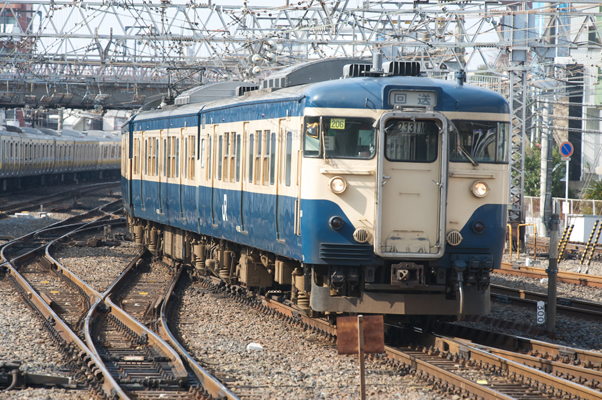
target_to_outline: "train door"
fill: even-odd
[[[145,211],[145,200],[144,181],[148,166],[147,163],[148,139],[145,136],[145,132],[141,130],[139,141],[140,145],[139,152],[139,158],[141,159],[140,166],[140,195],[141,209]],[[108,146],[109,145],[105,146],[105,150],[108,154]]]
[[[378,202],[374,246],[376,254],[389,258],[437,258],[442,256],[445,244],[444,240],[447,164],[447,135],[443,134],[448,129],[445,118],[435,113],[412,113],[395,112],[382,115],[380,125],[378,163]]]
[[[186,165],[188,154],[188,149],[185,145],[184,134],[185,128],[179,128],[179,134],[177,140],[176,151],[177,165],[176,170],[176,174],[177,180],[179,187],[179,202],[180,218],[184,218],[183,210],[184,192],[183,182],[184,178],[183,177],[185,169],[183,166]]]
[[[245,177],[247,177],[247,169],[248,157],[247,150],[248,152],[249,128],[249,122],[244,122],[243,125],[242,137],[238,135],[242,148],[237,145],[237,149],[240,153],[240,177],[241,175],[240,184],[240,229],[242,233],[247,233],[245,222],[248,219],[244,217],[249,213],[249,202],[245,202],[245,192],[244,187]]]
[[[290,207],[287,207],[287,198],[288,188],[293,184],[292,169],[292,131],[286,126],[284,118],[279,121],[279,134],[277,152],[278,158],[277,162],[276,195],[275,213],[276,221],[276,237],[278,241],[284,242],[288,224],[290,226],[290,222],[293,217],[290,212]]]
[[[213,125],[213,129],[210,134],[212,137],[213,146],[210,146],[210,163],[212,163],[211,174],[210,178],[211,190],[211,222],[213,227],[217,227],[216,210],[215,200],[216,196],[215,189],[215,179],[217,164],[218,162],[217,158],[222,156],[216,150],[218,147],[218,125]]]
[[[131,210],[132,201],[131,196],[131,173],[132,163],[131,158],[132,156],[131,145],[133,130],[133,124],[128,122],[127,128],[122,131],[122,158],[123,156],[122,165],[122,178],[121,176],[123,198],[125,199],[126,205]],[[89,158],[93,159],[93,154],[89,154]]]
[[[164,216],[166,205],[164,207],[164,202],[166,202],[167,186],[166,182],[167,178],[166,170],[167,168],[167,136],[165,130],[159,130],[159,147],[158,151],[159,153],[157,156],[160,160],[158,175],[158,199],[157,199],[159,207],[157,213]]]

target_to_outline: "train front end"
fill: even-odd
[[[310,307],[313,311],[447,316],[489,313],[489,280],[491,271],[500,266],[504,242],[508,196],[509,110],[506,101],[496,93],[457,82],[441,81],[415,76],[403,77],[376,76],[341,80],[316,87],[307,98],[303,134],[302,230],[305,284]]]

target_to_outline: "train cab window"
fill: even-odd
[[[304,157],[321,157],[325,150],[325,157],[332,158],[359,159],[369,159],[373,157],[375,153],[375,136],[374,120],[370,118],[324,117],[306,117],[304,124]]]
[[[184,143],[184,152],[185,156],[184,159],[184,177],[187,178],[188,178],[188,158],[187,160],[188,154],[188,139],[186,136]]]
[[[223,153],[223,136],[220,135],[218,141],[218,161],[217,180],[221,180],[222,173]]]
[[[249,177],[249,183],[253,183],[253,179],[254,153],[254,134],[250,134],[249,139],[249,174],[248,179]]]
[[[434,121],[415,121],[404,119],[391,119],[386,122],[384,130],[385,134],[385,158],[390,161],[407,162],[432,162],[437,159],[438,149],[439,125]]]
[[[286,139],[286,157],[285,162],[286,160],[285,171],[285,185],[290,187],[291,181],[292,158],[292,132],[287,132]]]
[[[270,159],[270,185],[274,185],[275,181],[275,176],[276,154],[276,133],[271,133],[271,143],[270,150],[271,148]]]
[[[163,176],[166,177],[167,175],[167,169],[166,171],[167,165],[167,141],[165,138],[163,141]]]
[[[476,121],[454,120],[450,128],[450,161],[454,162],[491,163],[507,163],[509,160],[509,139],[508,141],[509,130],[508,123],[492,121]]]

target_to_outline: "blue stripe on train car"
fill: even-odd
[[[146,181],[141,185],[139,179],[132,183],[134,203],[134,216],[198,233],[225,239],[312,264],[359,265],[381,265],[383,260],[375,256],[371,244],[357,244],[353,239],[354,226],[336,203],[324,200],[302,200],[301,237],[294,235],[294,219],[295,197],[278,196],[280,214],[277,223],[276,210],[276,195],[244,192],[206,187],[182,186],[162,183],[163,194],[159,194],[159,183]],[[457,246],[446,245],[446,255],[432,264],[449,267],[456,256],[466,254],[491,254],[497,267],[500,263],[504,245],[506,206],[489,204],[478,208],[461,231],[463,242]],[[344,226],[339,230],[332,229],[327,221],[333,216],[339,216],[345,221]],[[475,221],[482,221],[487,229],[478,235],[471,229]],[[141,207],[140,189],[144,192],[144,208]],[[278,236],[285,241],[277,241]]]
[[[244,192],[241,200],[241,191],[193,186],[161,183],[144,181],[141,186],[140,180],[134,180],[132,184],[133,206],[132,216],[149,220],[198,233],[225,239],[248,246],[254,247],[297,260],[302,260],[301,238],[294,234],[295,197],[290,197]],[[244,212],[241,217],[241,204]],[[142,202],[141,193],[145,194]],[[213,208],[209,205],[213,202]]]

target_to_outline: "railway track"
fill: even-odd
[[[537,301],[542,301],[547,302],[547,294],[529,291],[491,284],[491,294],[492,300],[505,303],[531,307],[535,309]],[[594,320],[602,320],[602,303],[576,299],[557,297],[557,312],[564,315]]]
[[[508,263],[502,263],[501,268],[492,270],[496,273],[507,275],[521,276],[538,279],[547,278],[548,276],[546,271],[544,268],[530,267]],[[558,282],[595,287],[602,287],[602,277],[598,276],[565,271],[558,271],[557,278]]]
[[[120,182],[108,182],[83,186],[63,192],[26,201],[12,204],[0,205],[0,218],[8,214],[18,212],[39,210],[41,205],[45,207],[64,202],[71,199],[103,189],[112,189],[119,190]]]
[[[109,204],[16,239],[2,246],[3,261],[0,265],[5,268],[25,301],[34,311],[59,348],[63,350],[65,363],[71,367],[80,383],[84,383],[101,397],[115,399],[157,399],[237,398],[229,395],[226,389],[208,374],[201,376],[187,370],[177,353],[153,332],[130,316],[111,300],[110,296],[116,293],[120,304],[127,304],[130,300],[132,307],[125,307],[136,316],[145,319],[137,304],[144,289],[155,298],[169,288],[171,274],[159,273],[163,280],[160,284],[141,278],[135,279],[136,266],[142,265],[142,259],[134,260],[116,282],[103,294],[97,292],[55,260],[50,254],[50,247],[60,242],[103,229],[112,224],[125,224],[124,220],[114,216],[119,212],[117,204]],[[153,311],[153,323],[167,318]],[[119,292],[113,293],[120,286],[125,289]]]
[[[507,348],[508,354],[485,348],[478,348],[466,340],[455,342],[451,335],[439,336],[438,342],[432,335],[422,334],[413,336],[414,345],[410,347],[386,346],[386,362],[403,373],[414,373],[429,384],[436,390],[447,395],[488,399],[529,399],[568,398],[599,399],[602,395],[598,388],[601,376],[600,371],[540,358],[545,345],[531,342],[531,349],[523,351],[514,344],[518,341],[507,336],[503,337],[503,343]],[[240,288],[232,286],[223,286],[217,278],[203,278],[204,285],[259,310],[283,319],[304,329],[313,329],[320,333],[328,340],[334,341],[336,334],[336,327],[325,320],[311,318],[278,301],[263,297],[259,297]],[[583,360],[590,367],[601,365],[599,356],[575,350],[571,353],[574,360]],[[474,329],[469,332],[485,345],[491,341],[499,343],[501,335],[493,338],[492,333]],[[572,358],[565,354],[573,350],[552,345],[547,348],[549,358],[556,350],[559,360]],[[486,381],[466,378],[474,374],[487,375]],[[450,325],[447,334],[453,329],[460,330],[465,328],[457,325]],[[539,370],[537,364],[547,365],[547,369]],[[514,360],[507,355],[517,351]],[[389,333],[398,327],[389,326]],[[408,337],[408,334],[398,334],[394,336]],[[534,365],[532,366],[522,365],[528,361]],[[526,348],[527,338],[522,343]]]

